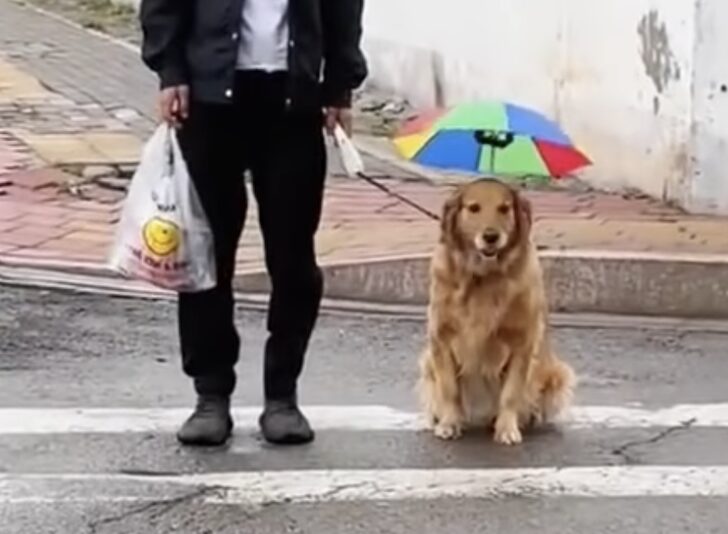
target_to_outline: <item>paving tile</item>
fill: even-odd
[[[92,212],[110,214],[118,212],[120,206],[103,203],[91,200],[75,198],[66,194],[65,196],[59,198],[57,204],[65,209],[69,210],[76,213],[85,213]]]
[[[37,190],[34,190],[18,187],[12,184],[2,189],[5,193],[4,197],[7,199],[11,199],[17,202],[24,202],[30,205],[46,203],[51,200],[56,196],[56,192],[51,190],[49,188]]]
[[[15,250],[17,250],[17,247],[13,245],[0,243],[0,260],[3,254],[4,255],[12,253]]]
[[[69,232],[74,229],[65,227],[68,221],[66,217],[59,216],[55,216],[45,213],[41,214],[35,213],[29,213],[14,220],[9,223],[15,226],[25,227],[30,226],[43,226],[61,229],[65,229],[65,232]],[[0,231],[2,231],[3,226],[0,222]]]
[[[109,245],[113,239],[113,233],[109,231],[111,228],[107,228],[105,232],[99,232],[86,230],[69,232],[64,234],[64,239],[71,241],[85,242],[92,246],[95,245]]]
[[[19,223],[17,219],[16,220],[4,221],[0,220],[0,234],[7,232],[20,226],[23,223]]]
[[[39,217],[49,217],[51,221],[59,218],[66,219],[74,216],[74,212],[59,206],[51,205],[47,203],[29,203],[25,208],[25,214],[36,215]]]
[[[138,162],[142,147],[142,143],[137,137],[132,134],[120,133],[91,133],[81,136],[94,151],[100,154],[104,157],[106,162],[116,164],[133,164]]]
[[[0,245],[22,247],[37,247],[50,239],[48,236],[31,232],[27,233],[18,228],[0,234]]]
[[[20,132],[17,135],[43,160],[49,165],[53,166],[64,165],[91,164],[108,164],[108,158],[95,150],[93,146],[80,136],[60,134],[39,134]]]
[[[109,223],[103,222],[84,220],[75,218],[62,220],[61,227],[68,230],[69,232],[80,231],[99,233],[113,233],[113,228]]]
[[[45,224],[22,224],[21,220],[19,220],[19,225],[13,229],[9,230],[8,233],[19,233],[30,236],[36,236],[45,240],[56,239],[69,234],[69,231],[59,226],[53,226]]]
[[[67,183],[71,178],[71,176],[58,169],[48,168],[41,168],[6,174],[4,178],[12,182],[14,186],[32,190],[38,190]]]
[[[106,248],[97,243],[81,239],[74,239],[66,237],[62,237],[62,238],[51,240],[44,243],[44,248],[66,252],[85,252],[101,259],[105,256]]]
[[[67,254],[62,251],[44,248],[20,248],[16,247],[7,254],[14,258],[22,259],[26,258],[36,260],[60,261],[69,259]]]
[[[29,204],[8,198],[0,198],[0,221],[8,221],[16,219],[28,213],[27,209]]]
[[[74,220],[83,222],[102,223],[112,226],[118,221],[119,216],[117,212],[109,211],[97,211],[85,210],[87,211],[76,210],[65,208],[72,214],[68,216],[68,220]]]
[[[6,61],[0,60],[0,102],[6,102],[13,103],[17,101],[18,97],[27,98],[37,98],[42,99],[47,96],[49,92],[39,83],[37,79]]]

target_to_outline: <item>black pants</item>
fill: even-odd
[[[198,394],[230,395],[234,389],[236,377],[234,369],[239,354],[240,342],[234,323],[234,302],[232,290],[236,250],[245,220],[247,204],[244,171],[251,171],[264,245],[266,265],[271,279],[272,291],[268,319],[269,337],[265,346],[264,388],[267,399],[282,399],[294,395],[310,336],[317,318],[322,294],[322,276],[315,259],[314,238],[320,220],[326,167],[321,110],[299,111],[286,108],[285,74],[280,73],[240,72],[237,77],[232,106],[192,102],[189,117],[180,132],[179,139],[186,162],[213,230],[218,274],[218,287],[206,292],[179,295],[179,328],[184,372],[193,378]]]

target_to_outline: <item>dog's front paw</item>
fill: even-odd
[[[434,431],[435,428],[438,422],[438,418],[431,412],[427,412],[424,417],[424,424],[426,430]]]
[[[439,438],[443,440],[452,440],[460,438],[462,434],[462,429],[461,425],[454,423],[450,423],[438,422],[434,428],[434,435]]]
[[[496,443],[507,445],[514,445],[522,443],[522,435],[518,425],[518,420],[516,416],[512,416],[508,414],[503,414],[498,417],[495,423],[494,434],[494,439]]]

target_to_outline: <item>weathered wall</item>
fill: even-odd
[[[728,59],[728,0],[699,0],[697,18],[697,32],[695,44],[695,76],[693,86],[693,120],[692,173],[685,186],[684,203],[691,211],[728,213]]]
[[[585,2],[581,0],[456,0],[367,0],[365,45],[372,69],[371,83],[408,96],[418,105],[447,104],[474,97],[506,99],[534,107],[556,118],[597,163],[583,176],[596,185],[612,188],[634,187],[658,197],[673,199],[696,208],[696,197],[722,195],[724,208],[728,208],[728,185],[714,173],[725,149],[721,127],[703,117],[718,111],[716,100],[710,100],[701,78],[714,79],[715,70],[727,70],[718,61],[728,47],[713,36],[727,20],[728,2],[715,0],[616,0],[609,2]],[[694,130],[702,130],[702,141],[695,143]],[[696,28],[702,39],[696,42]]]
[[[607,2],[568,0],[365,0],[365,45],[371,68],[370,83],[404,96],[417,106],[452,103],[478,97],[515,101],[540,110],[558,120],[595,162],[582,176],[597,186],[614,189],[635,188],[657,197],[676,201],[691,211],[728,214],[728,177],[724,169],[728,160],[728,63],[725,59],[728,48],[728,0],[614,0]],[[139,0],[114,0],[137,5]]]

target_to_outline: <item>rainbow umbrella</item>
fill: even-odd
[[[513,104],[493,102],[476,102],[458,105],[450,109],[429,110],[406,122],[395,137],[394,142],[399,152],[407,159],[425,166],[470,173],[509,176],[526,176],[563,177],[578,169],[591,164],[590,160],[574,146],[570,138],[553,122],[536,112]]]

